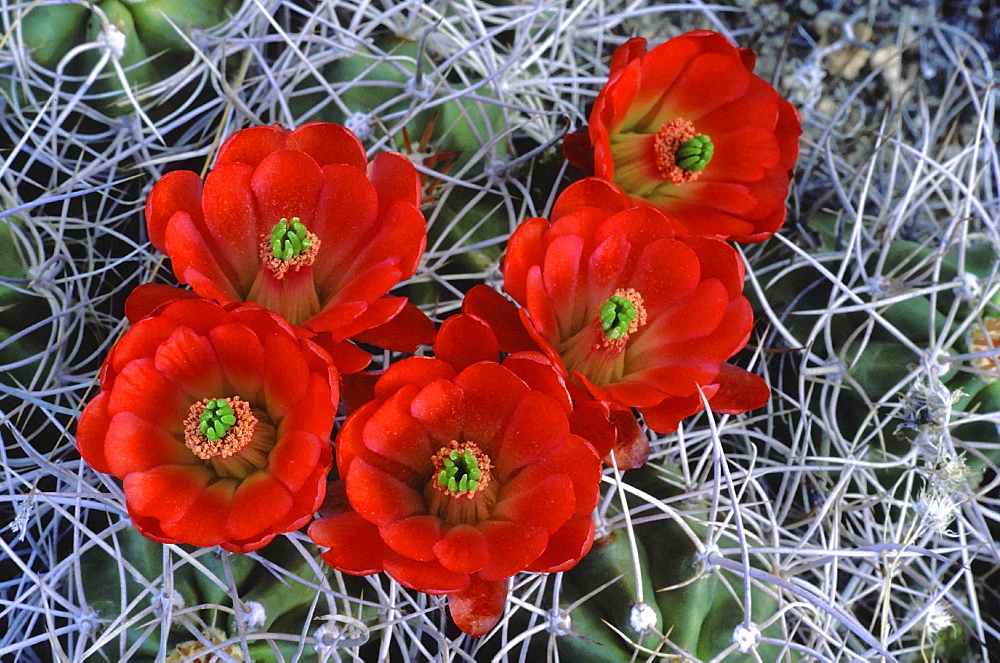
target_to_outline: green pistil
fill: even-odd
[[[682,143],[675,154],[675,161],[677,166],[690,172],[700,172],[711,160],[715,148],[708,135],[699,135]]]
[[[607,339],[612,340],[617,340],[626,336],[632,323],[639,313],[631,301],[619,296],[611,296],[602,306],[599,316],[601,327]]]
[[[467,449],[463,452],[453,450],[442,462],[444,469],[439,472],[437,479],[439,485],[454,493],[460,493],[477,490],[479,486],[479,481],[482,477],[482,472],[476,459],[471,450]]]
[[[312,240],[306,236],[307,230],[298,217],[293,217],[290,222],[285,218],[281,219],[272,229],[271,238],[271,248],[273,257],[288,262],[306,251],[312,246]]]
[[[208,402],[200,416],[199,429],[209,440],[216,441],[222,438],[237,421],[234,412],[225,399],[220,398]]]

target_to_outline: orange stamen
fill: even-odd
[[[700,173],[686,170],[677,165],[676,154],[681,145],[697,135],[692,123],[682,118],[677,118],[663,124],[655,136],[654,143],[654,156],[657,169],[662,178],[674,184],[681,184],[697,180]]]

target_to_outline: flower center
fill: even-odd
[[[462,493],[479,490],[479,480],[483,475],[476,457],[471,450],[467,448],[462,452],[452,449],[441,461],[442,468],[438,474],[437,479],[440,486],[444,487],[452,494]]]
[[[597,320],[604,335],[602,346],[607,347],[623,345],[631,334],[647,323],[647,314],[642,302],[642,297],[636,290],[619,288],[612,295],[601,307]]]
[[[436,515],[449,524],[475,523],[487,519],[496,498],[497,486],[492,477],[490,458],[475,444],[470,442],[460,443],[453,440],[432,456],[434,472],[424,491],[431,514]]]
[[[647,323],[648,314],[644,306],[642,296],[633,288],[618,288],[604,303],[595,317],[561,341],[559,352],[567,368],[579,372],[596,385],[606,385],[620,381],[626,372],[629,355],[626,351],[631,336]]]
[[[266,412],[235,396],[227,398],[204,399],[192,404],[184,423],[184,443],[199,458],[206,462],[219,477],[234,477],[240,479],[267,466],[269,455],[276,442],[276,427]]]
[[[270,237],[262,236],[261,259],[276,278],[280,279],[290,270],[296,270],[312,265],[316,258],[320,243],[319,237],[308,231],[297,216],[289,220],[283,217],[272,229]]]
[[[236,396],[228,398],[204,399],[193,404],[184,423],[185,437],[185,444],[195,455],[204,460],[219,458],[225,459],[238,453],[251,441],[258,420],[251,411],[250,404]]]
[[[710,161],[714,152],[714,146],[707,135],[697,134],[692,123],[682,118],[677,118],[663,124],[654,139],[654,156],[657,169],[662,178],[674,184],[681,184],[698,179],[700,173]]]

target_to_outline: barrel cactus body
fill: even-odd
[[[146,89],[176,73],[197,57],[190,41],[197,42],[196,32],[215,27],[240,8],[243,0],[227,0],[205,3],[182,0],[100,0],[89,7],[82,4],[30,4],[14,21],[33,64],[39,68],[32,72],[35,82],[11,70],[4,78],[4,85],[24,102],[50,86],[67,98],[77,94],[95,111],[110,117],[135,112],[137,102],[144,112],[155,113],[152,106],[145,105],[143,95]],[[35,87],[30,93],[21,86]]]

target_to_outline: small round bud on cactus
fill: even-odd
[[[759,629],[754,624],[750,624],[748,628],[745,624],[738,624],[733,632],[733,640],[740,652],[745,654],[750,652],[756,644],[758,638],[760,634]]]
[[[162,618],[166,614],[176,615],[179,611],[184,609],[185,603],[183,596],[175,590],[167,591],[166,587],[164,587],[151,598],[151,603],[154,615],[158,618]]]
[[[260,602],[253,601],[242,602],[243,618],[247,629],[253,631],[258,631],[263,629],[267,620],[267,615],[264,607]]]
[[[630,623],[633,629],[638,633],[646,633],[657,625],[657,617],[655,611],[650,605],[643,603],[636,603],[632,608],[630,614]]]
[[[316,652],[324,659],[334,654],[335,650],[359,646],[367,642],[370,636],[368,628],[364,623],[354,618],[342,615],[328,615],[324,618],[328,620],[313,633],[317,643],[314,645]]]
[[[557,608],[547,612],[548,626],[547,630],[554,635],[561,636],[569,635],[573,633],[572,619],[569,612]]]

